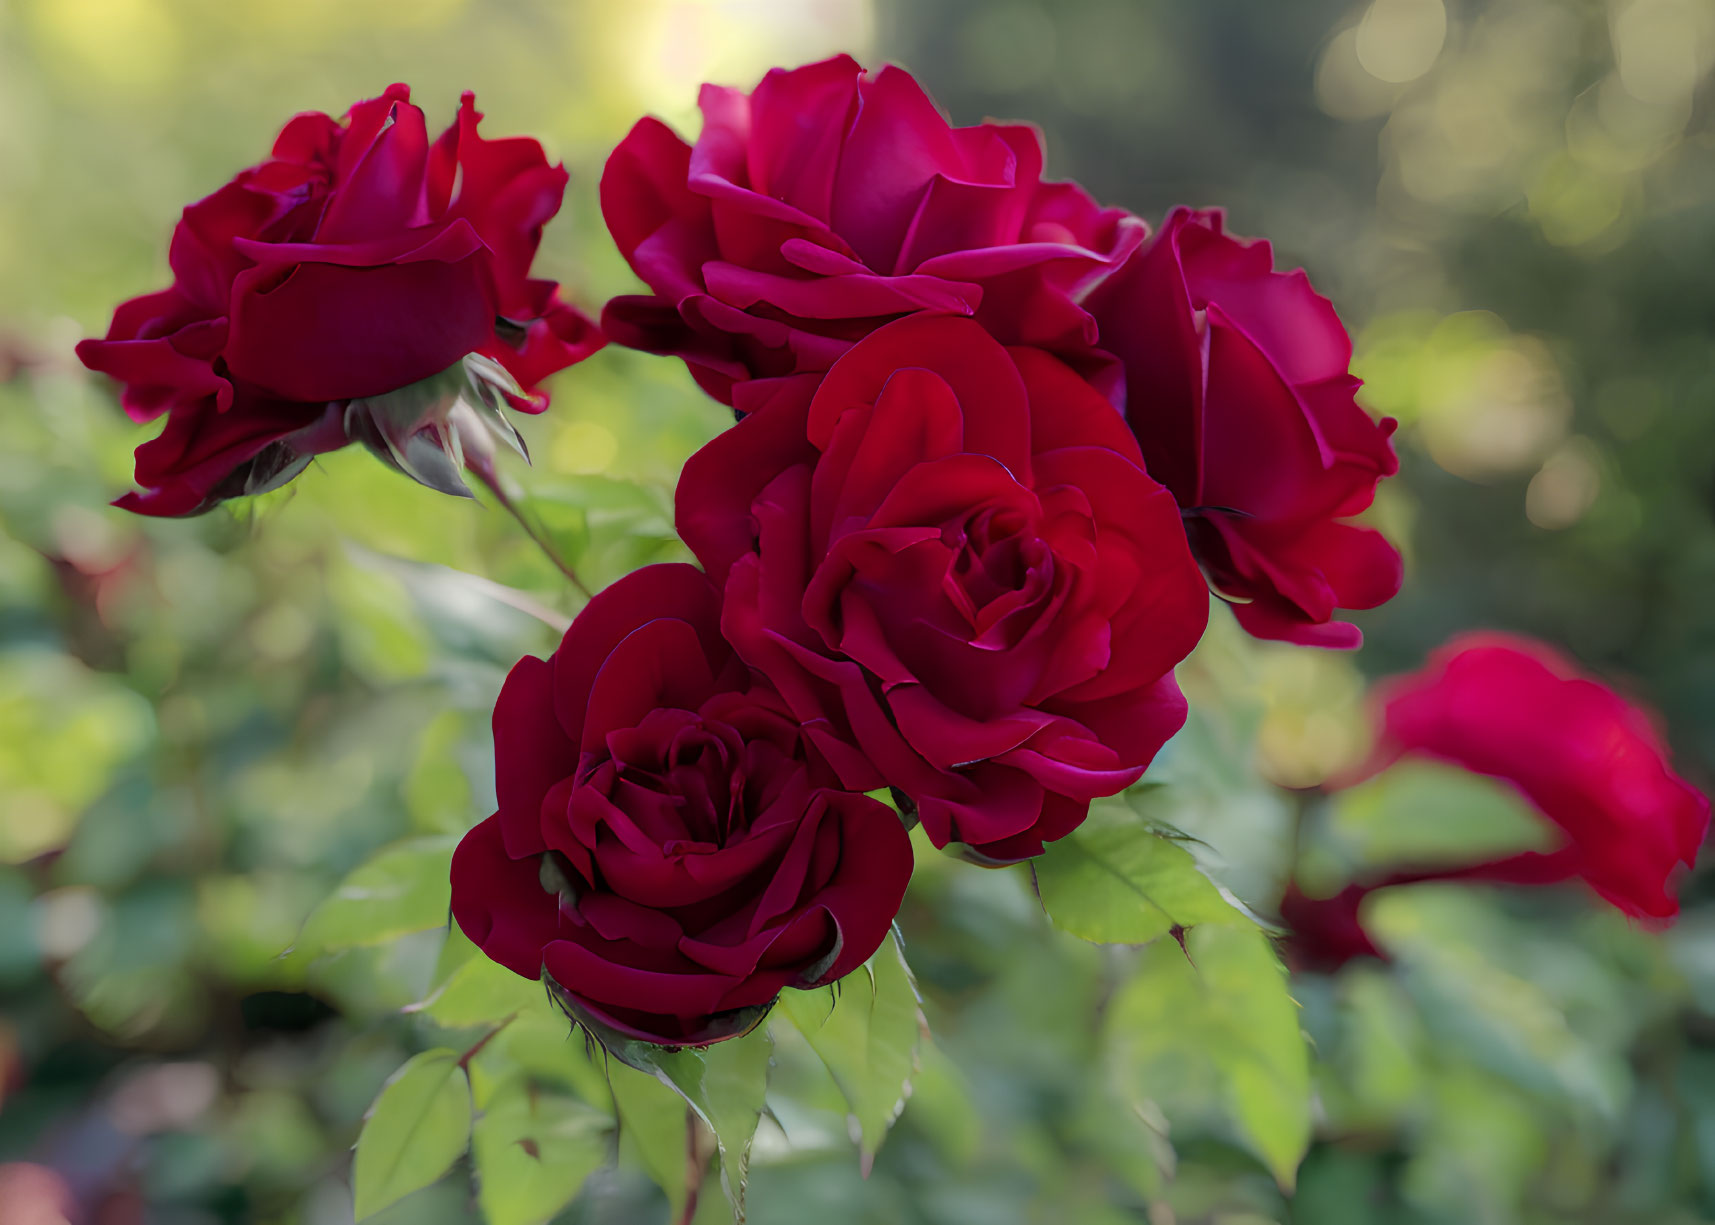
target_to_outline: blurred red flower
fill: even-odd
[[[1377,686],[1378,742],[1369,762],[1343,786],[1362,781],[1405,759],[1431,759],[1500,780],[1514,788],[1560,835],[1560,846],[1452,867],[1419,869],[1407,864],[1356,882],[1333,898],[1308,898],[1293,884],[1280,908],[1301,961],[1326,967],[1375,950],[1358,919],[1362,899],[1378,889],[1429,881],[1479,881],[1526,886],[1580,879],[1609,903],[1632,917],[1660,922],[1676,916],[1675,877],[1694,862],[1708,830],[1711,802],[1674,770],[1651,711],[1623,698],[1545,643],[1490,631],[1457,637],[1435,652],[1420,672],[1388,680]]]

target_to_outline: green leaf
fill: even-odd
[[[1118,991],[1108,1010],[1106,1034],[1116,1080],[1142,1109],[1154,1102],[1173,1124],[1217,1126],[1223,1123],[1268,1166],[1284,1189],[1290,1189],[1309,1139],[1311,1082],[1308,1052],[1284,970],[1263,933],[1249,926],[1205,925],[1187,931],[1183,950],[1175,941],[1160,941],[1144,949],[1137,973]]]
[[[1200,870],[1185,847],[1154,832],[1131,815],[1098,813],[1073,833],[1046,846],[1045,853],[1032,863],[1038,894],[1054,925],[1085,940],[1106,943],[1146,943],[1178,927],[1242,921],[1242,916]]]
[[[476,1121],[471,1142],[480,1206],[488,1225],[539,1225],[555,1216],[575,1196],[587,1178],[606,1163],[608,1117],[571,1097],[538,1091],[522,1078],[504,1087]]]
[[[494,1023],[525,1010],[546,1006],[546,998],[540,982],[523,977],[479,954],[465,960],[450,972],[445,981],[423,1001],[409,1007],[406,1011],[421,1011],[446,1028],[459,1029]]]
[[[450,857],[458,838],[448,835],[412,839],[389,846],[350,873],[305,921],[296,948],[312,956],[325,952],[385,943],[405,934],[441,926],[447,922],[450,896],[449,873]]]
[[[563,554],[573,561],[588,580],[602,582],[653,562],[688,560],[687,551],[675,532],[671,490],[603,475],[570,475],[534,484],[528,494],[528,506]]]
[[[633,1059],[644,1057],[659,1080],[676,1091],[713,1131],[721,1161],[721,1181],[737,1222],[744,1222],[750,1148],[764,1106],[772,1046],[764,1027],[758,1026],[741,1036],[702,1048],[632,1048],[626,1053]]]
[[[608,1062],[600,1048],[576,1030],[543,994],[531,1005],[519,1011],[484,1054],[494,1054],[496,1062],[521,1070],[539,1082],[561,1085],[590,1106],[606,1110],[612,1102],[604,1065]]]
[[[879,1145],[905,1105],[925,1025],[915,984],[896,936],[891,936],[868,962],[833,986],[812,991],[785,991],[780,1007],[822,1060],[850,1106],[849,1122],[855,1141],[861,1145],[863,1170],[867,1174]]]
[[[1367,924],[1394,959],[1391,974],[1413,1001],[1439,1052],[1459,1052],[1490,1075],[1612,1127],[1620,1117],[1630,1089],[1625,1067],[1592,1043],[1590,1021],[1575,1027],[1565,1003],[1548,988],[1565,969],[1544,973],[1545,958],[1571,958],[1530,940],[1529,929],[1514,927],[1499,908],[1481,894],[1449,883],[1381,892],[1368,912]],[[1616,982],[1600,992],[1605,995],[1622,990]]]
[[[680,1093],[653,1077],[612,1059],[607,1066],[609,1082],[619,1122],[622,1148],[629,1151],[667,1196],[669,1204],[668,1220],[679,1221],[687,1199],[688,1106]]]
[[[1554,831],[1516,790],[1500,781],[1445,764],[1408,760],[1394,765],[1372,779],[1334,794],[1329,806],[1329,833],[1348,858],[1360,864],[1431,866],[1444,863],[1465,864],[1531,850],[1552,850],[1557,843]]]
[[[404,589],[417,620],[443,652],[456,660],[483,661],[508,669],[521,654],[540,649],[552,641],[548,633],[561,634],[570,622],[561,612],[545,606],[533,596],[482,576],[441,565],[394,557],[350,544],[345,548],[351,562],[373,578],[392,579]]]
[[[469,1086],[459,1066],[459,1054],[448,1049],[434,1049],[412,1057],[387,1081],[367,1115],[356,1146],[353,1173],[356,1218],[361,1220],[442,1177],[463,1152],[470,1138],[472,1109]]]

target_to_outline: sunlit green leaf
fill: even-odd
[[[397,843],[384,849],[350,873],[305,921],[297,946],[299,950],[313,956],[322,952],[384,943],[411,932],[426,930],[447,923],[450,894],[449,875],[450,855],[458,839],[451,836],[430,836]]]
[[[613,1059],[607,1068],[611,1090],[619,1121],[623,1157],[635,1158],[668,1197],[670,1220],[679,1221],[687,1196],[689,1106],[680,1094],[657,1079]]]
[[[897,939],[891,935],[870,961],[831,987],[810,991],[787,991],[782,995],[781,1010],[802,1033],[833,1076],[849,1104],[854,1138],[860,1143],[866,1172],[888,1130],[903,1108],[925,1026],[914,982]]]
[[[1056,926],[1083,939],[1108,943],[1145,943],[1174,929],[1202,923],[1242,921],[1242,917],[1200,870],[1185,846],[1156,834],[1133,816],[1108,813],[1096,815],[1073,833],[1048,845],[1043,855],[1031,863],[1042,904]]]
[[[744,1035],[702,1048],[671,1049],[633,1046],[627,1053],[628,1059],[643,1063],[660,1080],[675,1090],[713,1131],[721,1164],[721,1183],[738,1221],[743,1221],[750,1148],[765,1101],[771,1046],[765,1027],[757,1026]]]
[[[547,1008],[545,995],[540,982],[525,978],[480,954],[463,959],[430,994],[426,999],[409,1010],[423,1012],[444,1027],[458,1029],[497,1022],[526,1009]]]
[[[1105,1028],[1115,1075],[1124,1091],[1139,1103],[1157,1103],[1173,1124],[1226,1126],[1265,1162],[1282,1186],[1290,1188],[1310,1132],[1310,1075],[1308,1053],[1284,970],[1262,932],[1249,926],[1209,924],[1187,931],[1183,950],[1175,940],[1161,940],[1144,949],[1136,974],[1117,992],[1108,1009]]]
[[[471,1101],[468,1083],[459,1065],[459,1054],[447,1049],[434,1049],[415,1056],[387,1081],[365,1120],[356,1147],[353,1176],[356,1217],[361,1220],[440,1178],[465,1150],[471,1134]]]
[[[1552,828],[1516,790],[1499,781],[1449,765],[1406,760],[1359,785],[1336,793],[1329,808],[1329,830],[1343,851],[1358,863],[1426,866],[1442,863],[1464,864],[1523,851],[1553,849],[1557,842]]]
[[[562,554],[573,560],[588,581],[604,582],[651,562],[690,560],[674,528],[670,487],[655,487],[601,475],[583,474],[533,482],[528,495],[529,511],[540,520]]]
[[[486,577],[443,566],[384,555],[352,545],[347,547],[353,562],[369,574],[393,579],[408,593],[414,614],[444,653],[463,660],[485,661],[507,669],[523,653],[548,647],[569,622],[565,615],[525,592],[518,591]]]
[[[556,1215],[576,1194],[586,1179],[607,1161],[609,1118],[573,1098],[539,1091],[521,1078],[502,1089],[477,1118],[471,1139],[479,1204],[488,1225],[539,1225]]]

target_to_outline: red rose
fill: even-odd
[[[1680,864],[1691,866],[1708,829],[1710,802],[1674,772],[1650,711],[1626,701],[1543,643],[1496,633],[1476,633],[1457,638],[1433,654],[1424,670],[1380,685],[1381,730],[1369,773],[1404,757],[1430,757],[1511,783],[1565,838],[1564,848],[1546,855],[1527,855],[1456,871],[1459,877],[1537,883],[1549,878],[1581,877],[1602,897],[1632,916],[1668,918],[1679,909],[1669,885]]]
[[[1136,433],[1150,474],[1168,487],[1184,510],[1194,550],[1218,592],[1232,599],[1239,624],[1258,637],[1331,647],[1356,648],[1363,638],[1355,626],[1331,620],[1337,608],[1372,608],[1392,598],[1402,581],[1400,556],[1378,532],[1341,521],[1370,505],[1378,479],[1398,470],[1389,438],[1394,421],[1375,422],[1353,399],[1360,382],[1349,374],[1351,342],[1328,300],[1314,292],[1303,272],[1276,273],[1269,243],[1240,241],[1223,232],[1221,213],[1176,209],[1153,239],[1090,295],[1086,304],[1100,324],[1100,347],[1122,361],[1125,386],[1115,398]]]
[[[1282,917],[1291,929],[1290,946],[1305,963],[1330,968],[1354,956],[1375,951],[1357,918],[1362,900],[1375,890],[1430,881],[1480,881],[1532,887],[1580,878],[1609,903],[1633,917],[1666,921],[1679,911],[1672,885],[1681,865],[1692,866],[1708,829],[1710,801],[1674,772],[1650,711],[1625,700],[1542,642],[1491,632],[1460,636],[1432,654],[1424,670],[1378,685],[1378,742],[1371,760],[1346,785],[1371,777],[1402,759],[1433,759],[1507,782],[1557,830],[1562,844],[1556,850],[1516,854],[1461,866],[1420,870],[1405,867],[1353,883],[1333,898],[1310,898],[1293,886],[1282,903]]]
[[[610,157],[600,186],[604,217],[617,245],[654,295],[615,298],[604,311],[603,328],[621,344],[682,357],[707,392],[743,410],[750,406],[744,380],[826,370],[848,347],[885,321],[923,311],[972,314],[1003,341],[1088,352],[1096,332],[1077,295],[1140,243],[1146,227],[1121,209],[1100,210],[1076,184],[1043,182],[1041,138],[1033,127],[992,124],[953,129],[907,71],[889,65],[871,77],[850,57],[842,56],[794,70],[772,70],[752,93],[705,84],[701,93],[704,128],[692,147],[652,117],[640,121]]]
[[[631,574],[592,599],[548,661],[526,656],[510,672],[494,714],[499,811],[464,837],[452,862],[452,911],[461,928],[489,957],[528,978],[546,975],[562,1003],[598,1033],[666,1045],[705,1044],[749,1029],[784,987],[807,987],[835,980],[862,964],[885,939],[913,867],[909,837],[888,806],[842,789],[780,697],[750,674],[719,634],[719,594],[706,577],[688,565],[653,565]]]
[[[1184,705],[1170,670],[1196,645],[1209,603],[1170,495],[1145,474],[1135,442],[1109,403],[1060,361],[1034,348],[1003,349],[977,322],[950,316],[919,316],[885,325],[852,347],[826,375],[778,381],[773,398],[690,458],[676,496],[680,533],[724,591],[723,630],[745,660],[769,678],[848,786],[861,791],[888,784],[910,797],[934,843],[961,842],[991,861],[1024,859],[1077,826],[1092,799],[1130,786],[1184,719]]]
[[[82,341],[77,352],[86,365],[124,382],[123,407],[139,423],[167,413],[165,432],[137,449],[137,479],[145,492],[127,494],[117,505],[149,515],[181,515],[288,480],[313,455],[349,441],[342,414],[347,401],[389,393],[442,372],[474,352],[498,361],[524,389],[590,354],[602,341],[589,320],[559,300],[556,283],[528,277],[543,226],[559,209],[567,177],[530,138],[484,140],[469,92],[454,124],[433,143],[405,85],[393,85],[380,98],[355,104],[343,123],[321,113],[300,114],[281,131],[270,158],[185,210],[170,247],[173,287],[120,305],[105,339]],[[514,399],[514,407],[540,412],[546,401]]]

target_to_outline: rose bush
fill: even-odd
[[[705,124],[693,147],[652,117],[641,120],[610,156],[601,184],[603,216],[620,250],[653,293],[614,298],[603,312],[603,329],[620,344],[681,357],[708,393],[743,410],[752,403],[746,380],[826,370],[846,349],[884,321],[926,310],[973,315],[1005,343],[1030,343],[1089,357],[1095,329],[1078,295],[1143,240],[1145,225],[1120,209],[1101,209],[1074,183],[1044,182],[1042,141],[1036,129],[1016,124],[952,128],[909,73],[890,65],[871,75],[847,55],[792,70],[774,70],[751,92],[705,84],[700,99]]]
[[[121,304],[104,339],[84,341],[77,349],[83,363],[124,383],[123,407],[139,423],[167,414],[164,432],[136,450],[136,479],[142,488],[117,503],[146,515],[181,515],[285,481],[314,455],[350,442],[343,415],[348,400],[384,395],[437,374],[476,352],[498,362],[523,389],[588,355],[602,343],[591,321],[560,300],[556,283],[528,276],[544,223],[558,212],[568,176],[530,138],[486,140],[477,131],[480,115],[466,92],[456,122],[431,143],[422,111],[409,102],[409,87],[394,84],[380,97],[355,104],[343,123],[323,113],[302,113],[285,126],[268,159],[186,210],[171,242],[172,287]],[[514,396],[513,407],[540,412],[546,401]]]
[[[1086,304],[1099,323],[1101,348],[1121,361],[1124,381],[1113,397],[1136,433],[1149,473],[1169,488],[1183,509],[1193,548],[1218,592],[1231,599],[1239,623],[1255,636],[1330,647],[1357,647],[1362,638],[1355,626],[1332,620],[1336,608],[1373,608],[1396,594],[1402,578],[1400,556],[1379,532],[1343,521],[1370,505],[1378,479],[1396,472],[1391,419],[1376,423],[1353,399],[1360,382],[1349,374],[1352,343],[1328,300],[1315,293],[1303,272],[1276,273],[1267,241],[1243,242],[1225,233],[1220,213],[1176,209],[1152,239],[1091,293]]]
[[[778,695],[755,679],[719,634],[720,594],[697,569],[678,564],[646,566],[597,595],[579,615],[550,660],[525,657],[508,676],[493,717],[499,810],[462,839],[452,863],[452,913],[464,932],[492,958],[525,977],[545,976],[569,1011],[600,1034],[670,1045],[709,1042],[747,1030],[783,989],[831,982],[862,964],[884,940],[911,874],[912,846],[896,814],[883,803],[841,789],[816,745]]]
[[[1124,790],[1184,721],[1185,707],[1170,671],[1197,644],[1209,605],[1171,495],[1145,474],[1136,443],[1110,405],[1066,365],[1036,348],[1003,348],[978,322],[951,316],[919,316],[888,324],[853,346],[826,374],[779,381],[770,399],[691,458],[676,495],[679,531],[724,591],[723,630],[747,662],[767,676],[847,785],[861,791],[889,784],[910,799],[935,844],[962,843],[995,862],[1026,858],[1078,825],[1091,799]]]

